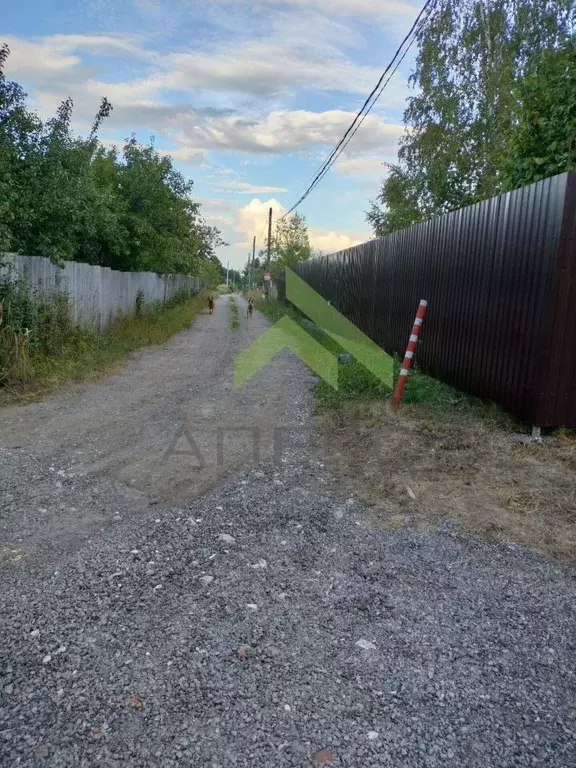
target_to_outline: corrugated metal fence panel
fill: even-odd
[[[552,303],[552,315],[549,321],[545,343],[549,353],[549,370],[545,386],[545,395],[542,399],[539,417],[543,424],[551,424],[575,426],[576,396],[576,208],[576,174],[571,174],[568,180],[563,219],[557,256]]]
[[[562,174],[515,191],[445,215],[333,255],[316,258],[297,266],[296,271],[315,289],[389,352],[403,355],[419,300],[427,298],[429,305],[417,357],[420,367],[430,374],[465,391],[497,402],[529,421],[543,425],[564,424],[576,427],[576,321],[570,311],[576,300],[576,174]]]
[[[61,268],[43,257],[6,254],[10,265],[16,274],[25,277],[31,289],[40,293],[47,293],[59,289],[66,290],[71,297],[73,316],[76,321],[89,322],[101,329],[105,327],[119,314],[134,314],[138,292],[142,292],[145,303],[165,302],[180,292],[185,292],[191,295],[201,290],[202,282],[199,278],[187,275],[167,275],[161,276],[148,272],[122,272],[74,261],[66,261]]]

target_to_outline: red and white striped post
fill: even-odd
[[[403,362],[393,396],[393,400],[397,408],[399,408],[402,398],[408,374],[411,367],[421,327],[426,313],[427,305],[427,300],[421,300],[417,312]]]

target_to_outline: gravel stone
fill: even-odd
[[[0,411],[0,475],[4,492],[13,498],[0,514],[0,765],[29,768],[41,763],[54,768],[230,768],[289,768],[323,764],[356,768],[570,768],[576,764],[576,588],[573,571],[516,547],[497,546],[467,537],[450,525],[435,534],[374,530],[362,505],[339,495],[332,487],[314,430],[311,374],[285,352],[239,391],[232,388],[233,356],[268,325],[258,314],[230,336],[227,299],[218,299],[216,315],[200,317],[194,327],[168,344],[136,355],[123,372],[98,383],[70,388],[39,403]],[[225,425],[265,425],[286,424],[296,427],[278,463],[263,451],[258,460],[244,446],[231,451],[232,465],[198,467],[194,454],[161,461],[184,415],[188,423],[211,424],[235,414]],[[228,550],[217,541],[224,531],[236,540]],[[197,446],[208,455],[209,438],[197,438]]]

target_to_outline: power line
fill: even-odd
[[[321,181],[335,163],[371,111],[377,100],[387,85],[408,53],[417,37],[413,37],[408,46],[397,63],[394,69],[388,78],[383,84],[379,92],[373,102],[362,116],[360,120],[334,157],[332,162],[321,173],[314,186],[310,191]]]
[[[409,40],[425,15],[424,24],[427,19],[432,6],[437,0],[426,0],[426,1],[407,34],[396,51],[393,57],[352,122],[338,143],[331,152],[315,175],[307,188],[296,203],[280,218],[284,218],[294,211],[306,198],[327,172],[356,132],[380,96],[413,44],[416,36]],[[404,46],[410,41],[397,63],[396,60],[400,55]],[[394,68],[385,82],[383,81],[394,66]]]

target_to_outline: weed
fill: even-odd
[[[143,307],[139,317],[124,316],[119,318],[103,331],[75,324],[66,316],[66,326],[57,326],[64,322],[63,299],[42,312],[51,312],[51,320],[41,332],[35,332],[0,326],[0,361],[2,365],[0,383],[0,403],[8,403],[16,399],[33,399],[68,381],[92,379],[105,374],[117,367],[130,353],[142,347],[166,342],[176,333],[188,327],[205,305],[205,296],[199,295],[192,297],[176,296],[164,305]]]
[[[230,321],[231,329],[236,330],[240,328],[238,308],[234,299],[235,298],[230,298],[229,301]]]

